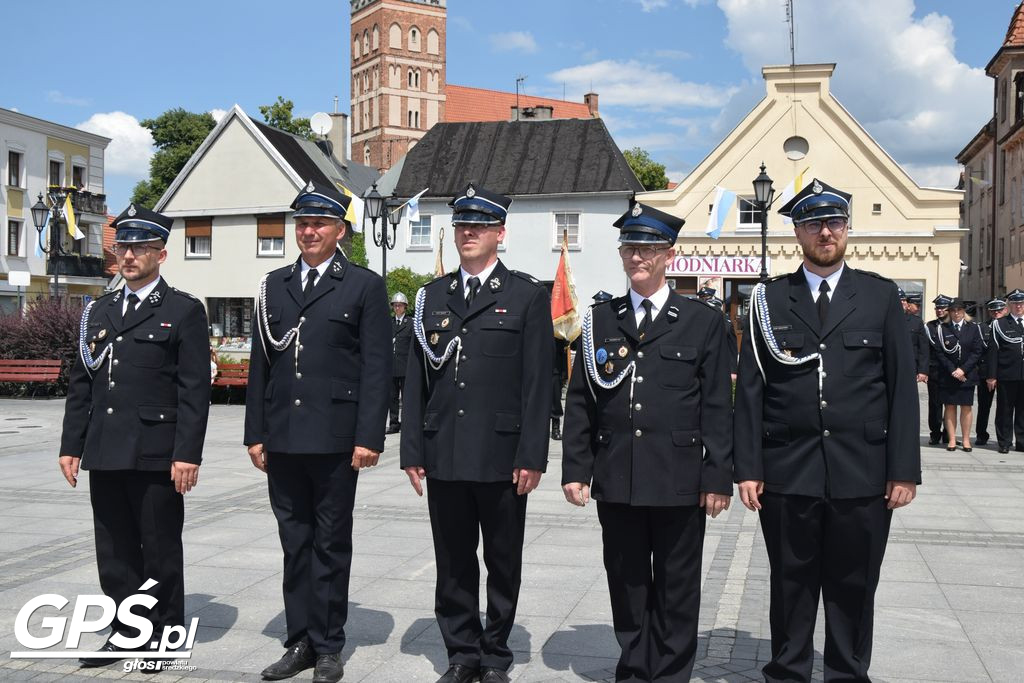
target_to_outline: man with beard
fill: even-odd
[[[992,338],[987,365],[987,388],[997,391],[995,426],[999,453],[1007,454],[1016,440],[1015,451],[1024,451],[1024,340],[1024,292],[1016,288],[1006,296],[1009,306],[1009,316],[1005,314],[991,323]]]
[[[97,565],[101,589],[118,605],[151,581],[155,584],[144,591],[158,600],[148,615],[157,636],[167,627],[184,625],[183,540],[184,494],[197,485],[209,409],[210,386],[207,317],[200,301],[170,286],[159,274],[173,219],[132,204],[115,221],[114,253],[125,285],[91,304],[83,311],[79,351],[70,374],[59,460],[60,467],[69,484],[75,488],[80,467],[90,471],[89,490],[94,519]],[[125,639],[136,637],[136,629],[116,618],[111,625],[111,636],[99,651],[108,654],[149,647],[149,642],[131,647]],[[81,658],[82,667],[101,667],[117,661],[117,654],[106,658]]]
[[[813,633],[820,595],[825,611],[824,680],[867,680],[871,655],[874,599],[893,510],[913,501],[920,475],[919,419],[912,353],[895,283],[875,274],[853,269],[845,264],[851,196],[816,179],[778,212],[790,218],[804,257],[801,269],[757,285],[751,295],[753,311],[750,334],[744,336],[736,395],[734,461],[741,500],[750,510],[758,510],[770,564],[770,619],[772,660],[762,669],[766,681],[811,681],[813,659]]]
[[[939,385],[944,373],[939,359],[943,351],[938,345],[938,331],[940,326],[948,320],[948,306],[953,301],[950,297],[940,294],[933,301],[935,318],[927,322],[925,326],[925,333],[930,345],[928,379],[928,408],[927,419],[930,433],[929,440],[929,445],[937,445],[945,440],[947,435],[944,424],[944,409],[939,394]]]
[[[989,386],[987,379],[991,374],[988,369],[989,357],[993,349],[993,333],[992,322],[1001,318],[1007,314],[1007,304],[1003,299],[996,297],[985,303],[991,321],[987,324],[979,324],[983,341],[986,351],[979,363],[979,383],[977,388],[978,404],[978,410],[975,426],[975,445],[979,446],[986,445],[989,439],[988,424],[995,392],[994,385]]]

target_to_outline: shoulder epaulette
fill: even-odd
[[[871,271],[863,270],[859,269],[855,269],[858,273],[870,276],[883,281],[895,284],[893,280],[878,273]]]
[[[178,289],[174,287],[170,287],[171,290],[177,294],[197,302],[202,303],[200,299],[190,293]]]
[[[765,284],[775,282],[789,277],[790,273],[785,273],[774,276],[769,277],[765,282]]]
[[[536,278],[529,274],[521,271],[513,270],[508,271],[514,275],[535,285],[541,286],[541,282]]]
[[[117,287],[119,288],[111,290],[106,292],[95,300],[99,301],[107,297],[112,296],[121,291],[122,291],[122,287]]]
[[[424,286],[430,285],[445,279],[457,276],[457,271],[452,271],[442,275],[434,278],[434,279],[426,283]]]

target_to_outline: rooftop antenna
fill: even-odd
[[[520,87],[521,83],[525,81],[527,77],[526,75],[519,75],[516,79],[516,121],[518,121],[520,117],[520,106],[519,97]]]
[[[333,99],[334,99],[334,113],[337,114],[338,112],[338,108],[339,98],[336,94]]]
[[[786,20],[789,25],[789,39],[791,58],[791,66],[795,66],[795,51],[794,28],[795,21],[794,14],[794,0],[786,0]]]

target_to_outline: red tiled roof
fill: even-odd
[[[1024,46],[1024,3],[1020,3],[1017,7],[1009,25],[1003,47],[1020,47]]]
[[[119,272],[116,260],[112,250],[116,232],[112,224],[117,217],[108,214],[107,221],[102,230],[103,242],[104,272],[110,276],[114,276]]]
[[[516,106],[516,94],[507,92],[448,84],[446,90],[445,122],[461,122],[509,121],[511,117],[512,108]],[[521,108],[541,106],[549,106],[553,108],[552,117],[558,119],[586,119],[593,118],[587,105],[583,103],[519,94],[519,104]]]

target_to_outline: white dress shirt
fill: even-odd
[[[498,262],[497,259],[478,274],[471,274],[460,266],[460,270],[463,284],[463,292],[464,298],[468,297],[469,292],[468,281],[470,277],[476,277],[480,280],[481,288],[495,268]]]
[[[318,273],[314,287],[316,286],[325,274],[333,260],[334,257],[333,253],[331,257],[322,263],[315,267]],[[301,266],[301,272],[300,283],[303,290],[305,289],[309,271],[313,269],[313,267],[308,265],[304,260],[300,260]]]
[[[153,281],[137,290],[132,290],[126,281],[124,288],[124,298],[122,304],[122,316],[124,316],[128,306],[128,298],[129,294],[133,293],[138,297],[139,301],[135,307],[135,311],[155,288],[162,278],[158,275]]]
[[[833,297],[839,280],[845,268],[845,261],[839,269],[825,278],[811,272],[804,266],[802,266],[813,300],[816,302],[820,293],[819,288],[822,280],[827,281],[829,286],[828,296],[830,302]]]
[[[651,314],[652,323],[666,303],[670,292],[667,282],[657,291],[652,295],[648,297],[644,297],[630,288],[629,292],[632,306],[634,310],[636,323],[638,328],[644,317],[645,313],[642,303],[645,298],[651,301],[652,305]]]

